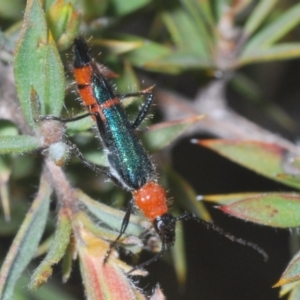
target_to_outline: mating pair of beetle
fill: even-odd
[[[98,173],[103,174],[117,185],[131,192],[133,198],[129,204],[124,217],[118,237],[110,245],[105,257],[104,262],[109,258],[110,252],[125,232],[128,225],[133,206],[137,206],[152,223],[162,242],[161,250],[151,259],[135,267],[132,271],[146,266],[160,257],[166,249],[174,244],[176,221],[192,218],[203,223],[232,240],[248,245],[264,255],[264,251],[254,244],[234,237],[213,224],[204,221],[189,213],[185,213],[177,217],[172,216],[168,211],[166,192],[157,182],[157,178],[154,166],[134,131],[142,122],[150,109],[153,98],[153,94],[148,90],[137,93],[124,94],[121,98],[145,95],[146,99],[134,122],[129,121],[120,100],[116,95],[108,81],[98,68],[91,58],[87,44],[82,38],[76,38],[74,42],[74,52],[75,56],[74,67],[74,73],[79,93],[83,102],[89,112],[81,116],[69,119],[64,119],[52,116],[46,116],[41,119],[54,120],[65,122],[73,121],[84,117],[91,116],[97,125],[103,145],[106,150],[109,167],[96,166],[86,160],[75,145],[71,145],[71,149],[85,165]]]

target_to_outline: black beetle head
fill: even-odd
[[[159,235],[162,240],[163,243],[168,247],[174,246],[173,245],[175,241],[175,230],[177,218],[167,213],[161,216],[160,216],[155,219],[153,224],[156,231]]]
[[[75,56],[74,63],[74,67],[77,68],[81,68],[91,62],[91,58],[89,53],[89,49],[87,44],[85,40],[83,38],[79,37],[76,37],[74,41],[74,45],[73,47]]]

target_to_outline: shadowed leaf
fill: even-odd
[[[49,208],[51,189],[44,177],[42,177],[40,183],[38,194],[27,214],[13,242],[1,268],[0,275],[0,298],[3,300],[11,300],[16,282],[34,255],[37,248],[45,227]]]
[[[193,13],[194,18],[185,10],[179,5],[173,5],[172,9],[167,9],[162,11],[162,18],[171,35],[173,41],[178,49],[184,49],[186,52],[196,54],[203,59],[210,60],[210,54],[208,49],[208,45],[211,41],[211,34],[208,33],[204,23],[201,18],[197,17]]]
[[[115,13],[120,16],[125,15],[131,13],[136,10],[139,9],[148,4],[152,1],[148,0],[133,0],[129,1],[117,0],[111,0],[110,3],[111,4]]]
[[[87,117],[75,121],[66,123],[67,131],[68,135],[73,135],[80,132],[85,131],[91,128],[94,124],[95,123],[91,117]],[[86,112],[82,113],[85,114]],[[74,117],[73,116],[70,116],[70,117]],[[77,117],[78,116],[74,116],[75,117]]]
[[[300,281],[295,281],[290,283],[289,283],[282,286],[281,287],[279,295],[280,298],[284,296],[289,293],[291,293],[288,298],[288,300],[298,300],[300,295],[300,289],[299,284],[300,286]]]
[[[184,236],[182,222],[177,222],[176,227],[176,239],[175,243],[173,247],[171,247],[171,252],[173,259],[173,263],[177,278],[177,280],[180,286],[183,287],[185,286],[187,274],[187,265],[185,249]]]
[[[108,206],[101,203],[92,199],[82,192],[78,190],[77,193],[78,200],[82,202],[90,211],[96,217],[104,222],[112,228],[118,230],[120,230],[123,219],[125,213],[121,211]],[[152,225],[144,219],[137,216],[131,215],[130,222],[127,228],[125,233],[135,235],[137,236],[143,232]]]
[[[52,266],[60,261],[64,254],[69,242],[71,231],[71,226],[68,214],[66,209],[61,208],[58,214],[58,218],[57,227],[55,234],[50,246],[49,250],[47,254],[39,266],[34,272],[31,278],[29,285],[29,289],[34,290],[38,289],[42,285],[45,283],[52,274],[53,271]]]
[[[195,116],[173,121],[171,121],[154,125],[151,126],[147,132],[143,133],[143,140],[146,146],[146,148],[153,152],[157,151],[165,147],[178,138],[182,134],[191,126],[203,118],[203,116]]]
[[[11,218],[10,215],[9,186],[9,181],[12,170],[12,162],[10,158],[11,157],[6,157],[0,156],[0,199],[2,206],[4,216],[6,221],[10,221]]]
[[[118,54],[122,54],[139,48],[143,46],[145,42],[144,40],[132,40],[134,41],[112,40],[102,39],[98,40],[96,39],[92,41],[94,45],[98,45],[103,46],[109,49],[111,53]]]
[[[296,300],[300,299],[300,290],[299,283],[300,285],[299,281],[297,281],[298,285],[298,286],[293,289],[290,294],[288,298],[288,300]]]
[[[278,1],[279,0],[262,0],[257,3],[257,4],[254,10],[250,15],[246,23],[244,28],[245,32],[248,36],[251,36],[266,18],[270,13],[273,8]]]
[[[274,21],[267,25],[255,35],[253,37],[246,45],[244,51],[243,55],[249,52],[255,51],[258,49],[265,49],[275,43],[287,33],[292,29],[298,25],[300,21],[300,4],[296,4],[286,11],[280,14]]]
[[[242,54],[237,63],[239,66],[252,63],[269,61],[280,60],[284,60],[296,58],[300,56],[300,43],[282,43],[284,44],[275,45],[265,49],[254,49],[253,51]]]
[[[192,53],[181,51],[174,51],[167,56],[148,62],[146,65],[147,68],[155,70],[160,70],[160,72],[172,73],[176,74],[181,72],[185,70],[197,70],[205,68],[205,69],[214,67],[213,61],[208,60],[201,57]]]
[[[292,181],[289,177],[280,176],[286,172],[283,168],[284,157],[287,151],[287,150],[275,144],[254,141],[212,140],[194,140],[194,142],[213,150],[232,161],[271,179],[293,187],[300,188],[300,179]]]

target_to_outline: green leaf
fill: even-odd
[[[205,21],[209,24],[211,28],[215,28],[216,26],[215,20],[212,9],[210,0],[203,0],[196,2],[197,4],[195,5],[199,6],[200,11],[202,16],[204,17]],[[189,2],[191,6],[192,4],[193,6],[194,2],[193,0],[185,0],[185,2]]]
[[[292,282],[299,281],[300,279],[300,252],[298,252],[292,259],[289,263],[287,267],[282,275],[280,279],[273,287],[278,287]]]
[[[21,153],[28,152],[32,151],[36,149],[40,146],[40,143],[38,139],[32,136],[22,135],[18,135],[16,136],[0,136],[0,154],[4,154]]]
[[[300,284],[298,280],[297,282],[294,283],[298,285],[291,291],[291,292],[288,298],[288,300],[296,300],[300,299],[300,289],[299,284]],[[285,284],[284,288],[286,286]]]
[[[300,56],[300,43],[281,43],[283,44],[275,45],[273,46],[265,49],[261,49],[257,48],[250,51],[244,52],[240,57],[237,62],[237,66],[241,66],[247,64],[253,63],[270,61],[279,60],[284,60],[296,58]]]
[[[172,2],[172,7],[166,7],[166,10],[162,11],[162,17],[168,29],[175,44],[179,50],[183,50],[188,53],[196,54],[201,58],[208,60],[212,59],[211,58],[209,47],[211,37],[208,33],[202,21],[195,23],[193,19],[178,3],[177,8]]]
[[[288,300],[298,300],[300,297],[300,289],[299,284],[300,286],[300,281],[295,281],[297,282],[292,282],[284,285],[282,286],[281,287],[279,295],[280,299],[281,298],[289,293],[291,293],[288,298]]]
[[[34,272],[31,278],[29,285],[29,289],[33,290],[37,290],[40,286],[44,284],[52,274],[53,270],[52,266],[58,263],[64,255],[67,247],[69,243],[71,231],[71,225],[68,214],[67,209],[61,208],[58,214],[58,218],[57,227],[54,238],[51,244],[46,256],[43,260],[39,266]]]
[[[176,240],[174,245],[171,249],[172,259],[173,257],[173,263],[177,277],[177,280],[180,286],[183,287],[185,286],[187,271],[187,265],[185,249],[184,234],[182,223],[183,222],[177,222],[176,227]]]
[[[38,257],[39,257],[46,254],[49,249],[54,237],[54,233],[52,234],[45,239],[40,243],[36,252],[35,253],[35,258]]]
[[[79,212],[81,213],[77,213],[76,218],[81,222],[88,231],[96,237],[100,238],[107,241],[114,241],[119,235],[120,227],[115,230],[108,229],[106,225],[103,226],[99,225],[99,222],[96,222],[90,219],[92,218],[84,212]],[[137,235],[133,236],[126,230],[126,232],[118,242],[118,244],[127,250],[133,253],[139,253],[144,245],[141,239]],[[145,232],[146,230],[144,227],[142,232]],[[104,223],[108,223],[106,219]],[[74,221],[74,217],[72,220]],[[110,225],[112,224],[107,224]]]
[[[9,300],[13,299],[13,292],[16,282],[34,255],[37,248],[45,227],[49,208],[51,188],[46,179],[44,174],[41,179],[38,193],[31,206],[13,242],[1,268],[0,275],[0,298],[3,300]]]
[[[25,11],[24,22],[16,50],[15,55],[14,70],[17,89],[20,102],[27,121],[32,127],[36,126],[32,110],[31,95],[31,91],[35,90],[41,103],[41,114],[59,115],[63,104],[65,84],[64,81],[64,74],[63,67],[57,49],[50,32],[48,30],[44,13],[39,0],[29,0]]]
[[[66,250],[66,252],[63,258],[62,269],[62,280],[64,283],[67,282],[70,277],[72,269],[74,244],[71,241],[73,240],[70,240],[70,242]]]
[[[118,87],[118,91],[116,92],[121,93],[132,92],[140,90],[140,81],[139,81],[135,72],[132,66],[129,62],[125,61],[124,66],[121,77],[116,78],[115,82],[117,87]],[[122,105],[126,107],[125,102],[129,98],[124,98],[126,99],[122,99]],[[136,97],[133,98],[136,99]]]
[[[221,155],[245,167],[271,179],[296,188],[300,189],[300,178],[292,180],[288,177],[282,176],[285,172],[282,162],[284,161],[284,157],[287,150],[275,144],[266,143],[255,141],[211,140],[195,140],[196,143],[215,151]]]
[[[64,3],[66,1],[55,1],[51,6],[47,12],[47,20],[52,34],[55,40],[60,51],[66,50],[73,42],[74,39],[78,33],[80,22],[79,13],[75,10],[73,5],[70,2]]]
[[[279,0],[262,0],[257,3],[257,4],[255,8],[251,14],[250,15],[244,27],[244,31],[247,36],[251,36],[261,24],[265,21],[266,17],[270,14],[273,8]]]
[[[197,28],[198,34],[201,38],[202,42],[208,47],[206,48],[213,49],[213,42],[216,37],[217,33],[217,26],[214,21],[210,3],[207,0],[203,1],[185,0],[181,0],[183,7],[186,8],[187,14],[191,16],[196,28]]]
[[[154,125],[151,126],[147,132],[143,133],[143,140],[147,148],[152,152],[154,152],[164,148],[165,147],[175,140],[189,128],[194,124],[203,118],[203,116],[194,116],[179,120],[166,122]]]
[[[101,149],[97,149],[97,151],[89,151],[84,154],[86,155],[84,155],[87,160],[95,164],[100,166],[104,166],[107,165],[107,158],[103,150]]]
[[[288,10],[284,12],[271,23],[267,25],[264,29],[261,30],[247,43],[243,52],[243,55],[251,52],[256,51],[259,49],[264,49],[269,47],[275,43],[287,33],[292,29],[298,25],[300,21],[300,4],[296,4]]]
[[[261,195],[261,193],[254,192],[250,192],[248,193],[237,193],[227,194],[207,195],[201,196],[204,201],[226,205],[231,204],[244,199],[256,197]]]
[[[285,184],[290,185],[299,189],[300,189],[300,184],[299,175],[294,175],[282,173],[281,173],[276,176],[281,180],[283,180]],[[292,165],[289,165],[289,168],[290,166],[292,171],[294,171],[295,170]],[[288,164],[290,163],[288,162],[287,162]],[[297,174],[299,174],[298,172]]]
[[[10,215],[10,210],[9,191],[9,181],[12,169],[12,162],[10,158],[10,157],[5,156],[7,157],[0,156],[0,199],[2,206],[3,213],[6,221],[10,221],[11,220]]]
[[[152,71],[171,73],[178,73],[186,69],[213,68],[213,61],[202,57],[197,53],[190,53],[186,48],[179,50],[175,50],[173,51],[168,47],[158,43],[131,35],[117,35],[115,40],[95,39],[94,44],[100,45],[109,49],[110,53],[123,54],[123,57],[131,64],[138,67]]]
[[[262,194],[258,194],[252,197],[242,199],[231,204],[220,207],[221,210],[226,213],[232,215],[241,219],[268,226],[284,228],[299,227],[300,225],[300,195],[293,193],[266,193]]]
[[[212,60],[202,58],[198,55],[181,51],[174,51],[174,52],[165,57],[159,58],[155,60],[148,62],[145,67],[151,70],[155,70],[166,73],[176,74],[181,72],[185,70],[197,70],[205,68],[214,68],[214,64]]]
[[[126,35],[125,40],[103,39],[98,40],[98,39],[93,40],[93,44],[95,45],[99,45],[105,47],[113,54],[122,54],[139,48],[143,46],[145,42],[145,41],[140,39],[136,40],[133,36],[133,40],[127,40],[128,38]]]
[[[104,222],[112,228],[118,230],[120,230],[123,219],[125,214],[124,212],[103,204],[89,197],[81,191],[77,189],[77,196],[78,200],[82,202],[93,215]],[[131,215],[129,224],[126,230],[126,234],[138,235],[145,231],[145,229],[151,228],[151,223],[150,223],[144,219],[134,215]]]
[[[111,0],[110,3],[115,14],[119,16],[122,16],[130,13],[135,11],[135,10],[139,9],[148,4],[152,1],[148,0],[133,0],[129,1],[119,0]]]
[[[60,2],[60,0],[59,1],[55,0],[43,0],[43,8],[47,13],[48,11],[51,7],[53,5],[57,2]],[[74,0],[70,0],[72,1]]]
[[[5,120],[1,120],[0,123],[0,136],[14,136],[18,135],[18,130],[16,126],[9,121]]]
[[[170,55],[171,51],[169,48],[160,44],[143,39],[140,39],[141,42],[139,47],[136,47],[131,51],[124,54],[124,58],[126,58],[132,65],[144,68],[150,70],[151,70],[151,63],[156,61],[156,60],[164,58]]]
[[[110,1],[108,0],[87,0],[81,1],[75,0],[76,7],[80,5],[80,10],[81,14],[84,18],[86,21],[95,20],[96,20],[104,15],[106,18],[105,13],[106,11]]]

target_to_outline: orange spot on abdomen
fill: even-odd
[[[88,86],[83,89],[79,89],[79,93],[85,105],[88,106],[97,105],[97,102],[94,96],[93,91],[91,86]]]
[[[75,79],[78,85],[90,85],[91,83],[93,72],[92,66],[90,64],[85,66],[84,66],[80,68],[74,68],[74,71]]]
[[[75,78],[78,88],[79,93],[85,105],[88,106],[96,105],[98,103],[97,102],[93,94],[92,86],[91,83],[93,74],[93,70],[90,64],[81,68],[75,68],[74,71]]]
[[[154,182],[149,182],[142,187],[138,190],[133,192],[133,196],[135,201],[135,203],[138,207],[150,221],[154,221],[154,219],[168,212],[167,200],[165,190],[161,186]]]
[[[112,98],[114,99],[110,99],[106,100],[102,105],[101,103],[101,108],[104,109],[108,109],[114,106],[119,104],[120,102],[119,98]]]

